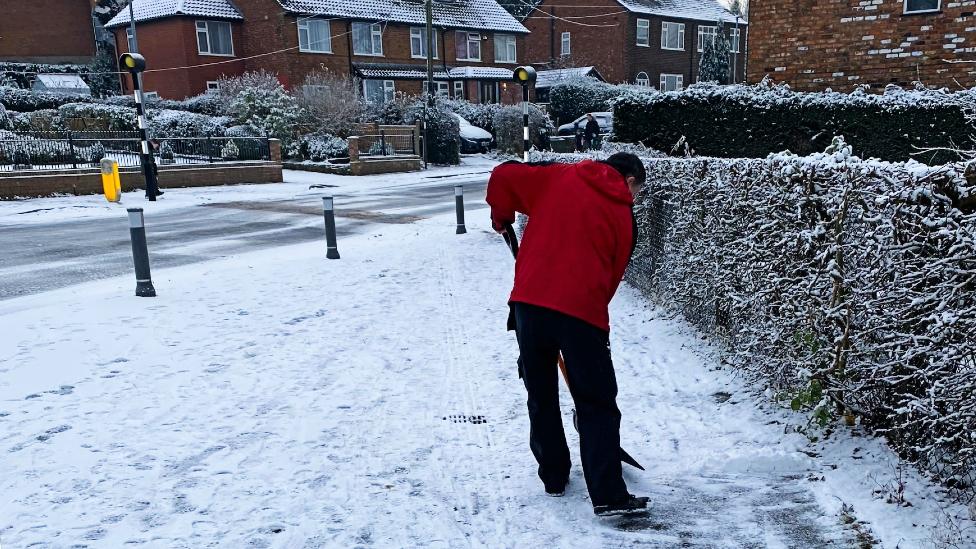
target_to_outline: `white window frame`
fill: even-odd
[[[571,37],[571,32],[561,32],[560,55],[566,57],[570,56],[572,52]]]
[[[635,80],[635,85],[645,87],[650,87],[650,80],[649,76],[647,72],[641,71],[636,75]]]
[[[306,53],[333,53],[331,38],[332,38],[330,20],[317,18],[300,18],[297,23],[299,42],[299,51]],[[325,33],[328,38],[326,43],[318,49],[311,44],[311,25],[317,25],[321,24],[325,26]],[[305,45],[302,45],[302,37],[304,31]]]
[[[663,21],[662,24],[661,49],[672,51],[685,51],[685,23],[679,23]],[[669,47],[667,39],[670,33],[669,29],[673,27],[676,29],[678,37],[679,47]]]
[[[456,57],[456,61],[471,61],[480,62],[482,57],[481,44],[481,36],[480,32],[460,31],[456,31],[455,36],[455,40],[458,41],[463,36],[465,40],[466,48],[465,46],[466,57]],[[478,56],[476,57],[471,57],[471,48],[472,44],[477,44]],[[455,47],[455,55],[457,52],[458,47]]]
[[[450,85],[448,81],[434,80],[434,95],[444,97],[449,97],[450,89]],[[422,86],[422,90],[426,92],[427,86],[427,81],[423,81]]]
[[[650,47],[650,20],[646,19],[637,19],[636,26],[636,45],[643,47]],[[643,38],[641,35],[643,30]]]
[[[704,50],[706,37],[710,37],[713,45],[718,34],[718,26],[698,25],[697,50],[701,54]]]
[[[206,85],[207,92],[212,92],[219,91],[220,87],[220,85],[219,81],[208,81],[207,80]]]
[[[159,99],[159,93],[155,91],[147,91],[142,94],[143,96],[143,100],[146,101],[154,101]]]
[[[517,40],[514,34],[500,34],[496,33],[494,36],[494,53],[495,63],[506,64],[517,64]],[[504,52],[506,56],[504,58],[500,56],[500,52]],[[507,57],[507,53],[511,53],[511,57]]]
[[[224,21],[202,20],[195,20],[195,36],[197,40],[198,54],[203,55],[229,57],[234,57],[233,28],[230,22]],[[226,25],[229,31],[230,41],[230,53],[212,53],[212,43],[210,38],[211,32],[211,25]],[[208,51],[202,51],[200,48],[200,35],[205,34]]]
[[[411,58],[418,59],[426,59],[426,29],[421,27],[410,27]],[[438,30],[434,28],[433,33],[432,47],[433,59],[439,59],[438,44]],[[420,47],[415,48],[415,38],[418,42],[416,44]]]
[[[735,54],[741,53],[740,45],[741,43],[741,28],[731,28],[729,36],[730,48],[730,52]]]
[[[363,93],[363,98],[368,102],[370,102],[370,98],[368,93],[367,86],[368,82],[382,82],[382,86],[384,95],[384,103],[392,101],[395,97],[396,92],[395,83],[393,80],[373,80],[365,79],[362,81]]]
[[[383,29],[381,23],[356,22],[352,22],[353,40],[353,55],[359,56],[384,57],[383,38]],[[365,25],[369,30],[370,40],[370,53],[359,52],[355,50],[357,43],[355,39],[355,29],[358,28],[362,29]],[[377,52],[377,43],[379,47]]]
[[[683,74],[660,73],[660,85],[659,89],[663,92],[668,91],[680,91],[684,89],[683,82]],[[667,79],[672,77],[675,81],[676,86],[674,90],[667,90]]]
[[[903,14],[912,14],[935,13],[941,11],[941,0],[937,0],[937,6],[935,9],[909,10],[909,0],[903,0]]]
[[[454,81],[454,95],[455,99],[464,99],[465,86],[463,81]]]

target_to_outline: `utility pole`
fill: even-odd
[[[733,53],[732,85],[737,82],[737,61],[739,53],[742,49],[742,42],[739,29],[740,14],[736,13],[735,33],[736,39],[736,47]]]
[[[424,117],[423,137],[424,143],[423,151],[424,155],[424,165],[426,170],[428,165],[429,153],[428,111],[426,110],[431,109],[435,106],[434,94],[433,65],[433,54],[432,52],[434,43],[433,36],[432,0],[425,0],[426,24],[426,47],[427,79],[426,84],[427,100],[425,104]]]
[[[131,53],[135,54],[139,53],[136,31],[136,27],[133,4],[135,0],[130,0],[128,6],[130,18],[129,32],[131,35],[131,41],[128,41],[127,45]],[[142,72],[134,75],[134,78],[138,78],[139,82],[133,84],[137,88],[142,89]]]

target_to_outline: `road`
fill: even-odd
[[[389,184],[373,182],[359,190],[353,185],[343,185],[338,189],[310,188],[306,183],[316,181],[316,175],[286,171],[286,180],[296,191],[293,197],[257,198],[245,193],[244,198],[220,200],[159,211],[147,220],[147,233],[153,270],[195,263],[247,251],[320,239],[324,239],[321,196],[326,193],[335,195],[338,234],[342,251],[341,238],[378,224],[400,224],[451,211],[454,207],[453,186],[464,183],[467,196],[466,209],[472,211],[483,208],[487,174],[485,168],[474,168],[467,173],[391,179]],[[115,216],[111,218],[71,219],[0,227],[0,300],[33,294],[93,280],[123,275],[133,271],[126,216]],[[323,182],[335,181],[324,176]],[[169,193],[181,193],[180,188]]]

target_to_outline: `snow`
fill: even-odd
[[[134,12],[136,23],[180,15],[225,19],[244,20],[243,16],[231,0],[133,0],[132,8]],[[105,28],[111,28],[129,24],[130,19],[128,6],[105,24]]]
[[[548,88],[564,80],[575,80],[591,76],[595,69],[592,65],[586,67],[546,70],[537,72],[536,89],[543,88]]]
[[[369,21],[383,21],[412,24],[424,24],[426,20],[425,15],[424,3],[407,0],[361,0],[357,2],[346,0],[277,0],[285,10],[296,14],[364,20]],[[528,30],[494,0],[453,0],[432,2],[433,23],[438,27],[490,31],[503,31],[528,34]]]
[[[877,547],[927,547],[943,511],[958,520],[966,509],[939,502],[940,492],[912,473],[905,474],[910,509],[886,503],[871,494],[879,483],[892,482],[895,457],[879,442],[842,428],[829,441],[813,444],[793,431],[806,419],[768,405],[769,396],[752,392],[695,333],[624,286],[612,306],[612,341],[623,414],[622,443],[649,471],[625,471],[632,493],[651,495],[651,518],[603,521],[592,516],[574,447],[574,469],[566,498],[545,497],[529,450],[524,390],[516,376],[514,336],[504,330],[513,267],[507,251],[480,213],[468,216],[468,235],[455,236],[453,216],[431,218],[414,224],[382,226],[339,242],[342,260],[326,261],[324,241],[248,253],[152,273],[159,298],[135,298],[130,276],[0,302],[0,487],[0,543],[11,546],[282,547],[619,547],[646,544],[659,547],[796,547],[851,546],[858,527],[881,539]],[[226,188],[224,199],[259,200],[303,192],[314,182],[385,191],[415,184],[430,173],[366,179],[295,172],[286,184]],[[88,196],[0,204],[0,219],[7,223],[12,209],[90,202]],[[190,188],[167,195],[156,207],[192,207],[205,193]],[[54,220],[75,218],[75,211],[61,208],[28,215]],[[450,416],[484,416],[488,423],[453,422]],[[463,177],[470,166],[442,170],[437,176]],[[841,521],[841,505],[853,506],[854,525]],[[119,208],[85,215],[125,216]],[[147,215],[150,250],[153,240],[151,215]]]
[[[467,66],[465,67],[457,67],[450,69],[449,73],[450,77],[455,79],[464,78],[468,79],[473,78],[480,78],[510,80],[513,78],[513,71],[509,69],[493,67]]]

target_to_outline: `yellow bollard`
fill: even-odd
[[[118,164],[115,160],[105,158],[101,162],[101,170],[103,186],[103,193],[107,201],[114,203],[120,202],[121,198],[121,188]]]

